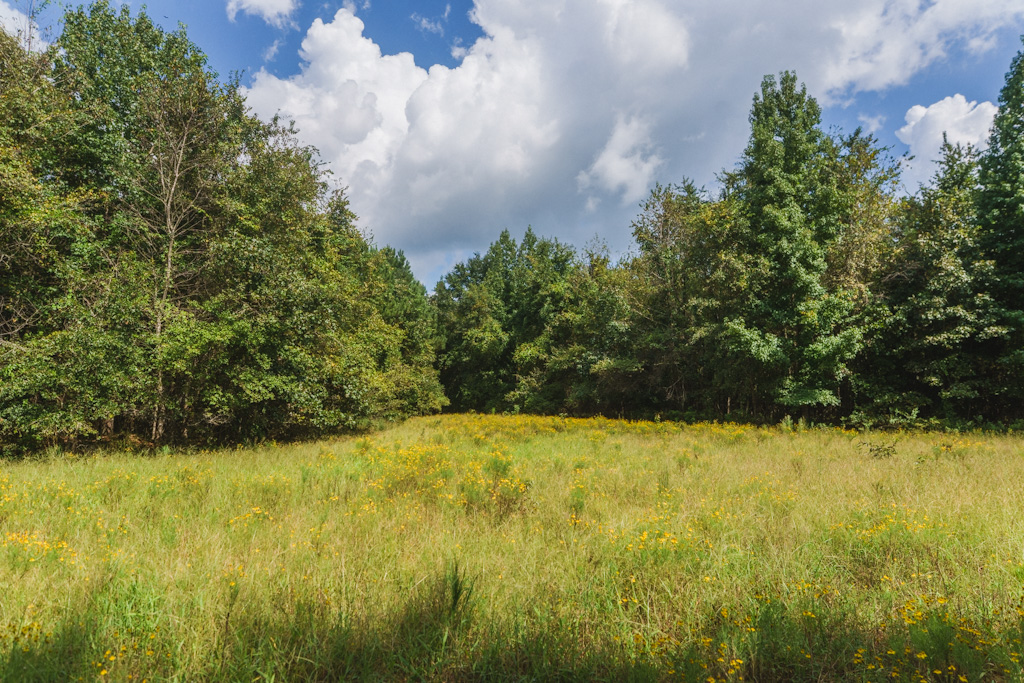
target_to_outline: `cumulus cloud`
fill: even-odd
[[[249,104],[258,112],[271,115],[277,111],[298,123],[305,140],[317,145],[343,183],[351,185],[363,217],[375,216],[382,204],[390,199],[386,195],[398,153],[410,133],[406,109],[413,94],[427,79],[427,72],[416,66],[411,54],[383,55],[377,45],[362,35],[364,23],[343,7],[329,24],[317,19],[307,32],[300,53],[305,65],[301,73],[289,79],[280,79],[263,70],[257,73],[248,94]],[[373,221],[379,235],[380,226]]]
[[[290,24],[292,15],[298,6],[298,0],[229,0],[227,4],[227,13],[230,20],[234,21],[238,13],[242,12],[263,18],[266,22],[279,28]]]
[[[957,94],[928,106],[916,105],[908,110],[905,117],[906,124],[896,132],[897,137],[910,148],[910,154],[915,158],[906,165],[903,178],[907,188],[913,189],[928,180],[935,171],[935,162],[939,157],[944,134],[951,144],[970,144],[980,148],[986,147],[990,128],[998,108],[990,102],[968,102],[964,96]]]
[[[470,16],[484,34],[471,45],[453,41],[458,67],[417,68],[410,54],[383,55],[349,5],[327,22],[316,20],[301,43],[302,72],[286,79],[260,71],[249,89],[249,101],[258,113],[294,119],[305,140],[318,146],[342,184],[349,187],[353,208],[379,240],[405,249],[421,277],[448,254],[483,249],[504,226],[517,231],[532,223],[539,232],[582,243],[599,232],[614,250],[626,247],[637,202],[654,182],[673,182],[689,176],[705,184],[736,161],[748,133],[747,116],[752,96],[764,74],[792,68],[825,103],[842,103],[860,91],[881,91],[903,83],[956,47],[978,51],[991,49],[998,28],[1024,20],[1024,0],[931,0],[852,0],[843,4],[806,0],[777,3],[724,0],[475,0]],[[863,121],[872,128],[883,121],[869,118]]]
[[[829,26],[837,42],[825,59],[823,73],[825,85],[833,88],[836,94],[848,89],[855,91],[878,90],[891,86],[906,84],[911,76],[938,59],[945,57],[952,43],[962,43],[975,53],[983,52],[994,47],[994,32],[1014,17],[1020,17],[1024,8],[1019,0],[986,0],[982,2],[966,2],[959,0],[933,0],[927,3],[916,0],[864,0],[846,4],[831,14]]]

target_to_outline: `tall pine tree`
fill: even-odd
[[[847,372],[846,364],[860,348],[860,329],[848,323],[853,307],[851,297],[841,291],[829,292],[823,284],[827,268],[827,243],[841,231],[842,213],[836,179],[829,171],[829,162],[837,156],[834,141],[820,130],[820,107],[791,72],[784,72],[779,79],[765,77],[750,114],[751,136],[739,171],[728,179],[744,205],[750,233],[746,248],[764,256],[766,267],[752,277],[745,312],[730,322],[732,345],[750,370],[749,390],[755,412],[764,412],[758,405],[763,400],[805,410],[815,406],[836,406],[839,402],[838,389]]]
[[[978,220],[980,229],[979,242],[984,256],[993,261],[993,273],[990,289],[1004,324],[1008,329],[1007,343],[999,357],[999,370],[993,386],[995,391],[1005,397],[1000,403],[1009,418],[1015,412],[1009,407],[1024,397],[1024,53],[1019,52],[1012,61],[999,100],[1000,109],[993,123],[988,149],[981,159],[979,176],[980,186],[977,199]],[[1015,414],[1021,415],[1018,407]]]

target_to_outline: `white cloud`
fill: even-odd
[[[263,52],[263,61],[268,62],[273,61],[278,53],[280,48],[283,43],[282,39],[277,39]]]
[[[580,188],[585,191],[596,187],[610,194],[621,193],[623,204],[633,205],[643,198],[654,183],[655,172],[665,161],[652,150],[649,124],[637,118],[627,118],[620,116],[607,143],[589,169],[580,172],[577,179]],[[586,206],[588,212],[596,209],[598,197],[592,195]]]
[[[792,68],[819,99],[839,104],[861,91],[882,91],[903,83],[956,47],[976,51],[991,49],[998,29],[1024,20],[1024,0],[850,0],[846,3],[794,0],[785,3],[720,0],[475,0],[470,16],[485,35],[469,46],[455,40],[451,51],[459,66],[418,68],[409,54],[383,55],[351,8],[339,10],[331,22],[314,21],[302,43],[303,72],[287,79],[258,72],[248,98],[256,112],[294,119],[305,141],[318,145],[342,185],[348,185],[354,209],[379,240],[405,249],[414,263],[441,262],[440,254],[484,249],[503,226],[518,232],[531,223],[539,232],[582,243],[599,231],[613,249],[626,247],[637,201],[655,181],[672,182],[688,176],[706,184],[737,160],[748,133],[747,117],[752,96],[764,74]],[[865,118],[868,129],[882,125],[881,119]]]
[[[44,51],[48,44],[39,34],[39,27],[33,23],[28,15],[3,0],[0,0],[0,26],[11,35],[21,37],[24,44],[33,50]]]
[[[906,112],[906,124],[896,132],[897,137],[908,146],[914,159],[906,165],[903,177],[905,185],[912,190],[929,179],[935,172],[935,162],[939,157],[944,133],[951,144],[971,144],[980,148],[986,147],[991,125],[998,108],[990,102],[968,102],[964,96],[957,94],[928,106],[916,105]]]
[[[830,27],[836,43],[824,60],[824,85],[839,91],[850,89],[854,91],[877,90],[907,83],[911,76],[935,61],[946,56],[951,44],[962,43],[977,54],[994,47],[994,32],[1024,14],[1024,4],[1019,0],[982,0],[978,1],[950,0],[862,0],[858,2],[835,4],[836,11],[830,13]]]
[[[305,140],[316,143],[324,158],[331,161],[342,182],[353,186],[353,195],[358,197],[363,216],[367,218],[367,207],[378,205],[373,192],[385,187],[401,142],[407,138],[409,126],[405,110],[414,92],[427,78],[427,72],[416,66],[410,53],[384,56],[377,45],[361,35],[365,24],[346,9],[341,9],[330,24],[317,19],[306,34],[300,53],[306,64],[301,74],[289,79],[280,79],[262,70],[256,74],[248,96],[249,103],[258,112],[272,114],[280,109],[285,116],[298,122]],[[380,226],[374,221],[374,229],[380,234]]]
[[[298,6],[298,0],[229,0],[227,6],[227,13],[230,20],[234,21],[239,12],[255,15],[263,18],[266,22],[279,28],[291,24],[291,16]]]
[[[16,33],[26,27],[30,21],[26,15],[3,0],[0,0],[0,24],[8,33]]]
[[[648,76],[653,72],[683,68],[688,64],[688,31],[681,19],[657,2],[633,2],[629,0],[600,0],[606,9],[605,30],[605,42],[621,64]]]
[[[450,3],[445,6],[444,14],[434,19],[422,16],[418,13],[413,13],[410,18],[421,32],[428,33],[433,33],[443,37],[445,33],[445,29],[451,10]],[[456,38],[456,45],[459,45],[461,41]]]
[[[879,115],[871,116],[864,114],[858,115],[858,120],[862,125],[867,133],[873,134],[881,130],[886,120],[885,115]]]
[[[450,53],[454,59],[461,60],[470,52],[463,44],[461,38],[456,37],[453,42],[450,51]]]
[[[416,13],[413,13],[410,17],[421,31],[433,33],[443,36],[444,34],[444,28],[441,20],[431,20]]]

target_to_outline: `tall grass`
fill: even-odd
[[[1021,678],[1024,577],[1024,441],[1017,436],[900,434],[879,436],[851,432],[521,417],[447,416],[417,419],[370,436],[316,443],[208,453],[63,455],[1,465],[0,477],[0,676],[5,680],[752,680],[1000,680]]]

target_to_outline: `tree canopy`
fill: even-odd
[[[1018,169],[1024,108],[1021,57],[1012,64],[987,151],[946,144],[935,178],[909,197],[899,193],[899,164],[869,134],[822,131],[819,106],[791,72],[765,78],[751,105],[749,141],[737,167],[721,174],[721,188],[713,194],[689,181],[654,188],[633,225],[634,251],[617,264],[526,233],[519,247],[506,230],[487,252],[459,265],[437,285],[434,300],[443,321],[442,379],[457,408],[773,421],[789,416],[859,425],[977,425],[1021,419],[1024,313],[1020,239],[1024,174]]]
[[[230,441],[312,435],[440,409],[446,403],[434,368],[433,313],[400,253],[375,247],[362,238],[343,193],[331,194],[315,150],[299,144],[292,130],[277,121],[262,122],[249,112],[235,82],[221,82],[183,30],[166,34],[144,15],[98,3],[68,12],[60,39],[45,55],[30,54],[8,35],[0,37],[0,183],[5,184],[0,211],[0,241],[0,447],[12,451],[49,444],[72,444],[118,437],[146,443]]]
[[[182,29],[166,33],[146,16],[99,1],[67,12],[62,35],[42,54],[0,31],[0,454],[15,454],[52,445],[72,447],[118,440],[149,446],[310,437],[443,409],[773,421],[789,417],[853,424],[975,426],[1024,420],[1024,59],[1018,54],[1010,67],[987,149],[945,144],[935,177],[908,197],[899,192],[899,163],[870,134],[822,130],[820,106],[792,72],[765,77],[751,104],[749,139],[736,167],[724,170],[714,191],[686,181],[654,187],[631,226],[634,249],[616,263],[599,243],[581,250],[527,230],[518,242],[507,229],[485,252],[456,265],[428,295],[401,251],[372,244],[362,233],[344,192],[334,189],[315,149],[301,144],[291,126],[252,115],[236,80],[220,78]]]

